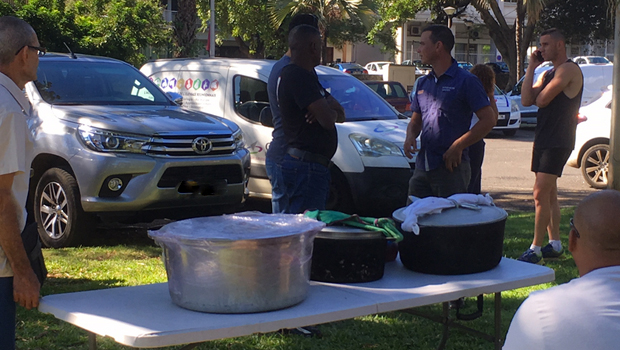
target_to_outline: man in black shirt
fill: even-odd
[[[344,115],[342,107],[333,101],[319,83],[314,67],[320,64],[322,44],[319,29],[306,25],[301,25],[293,29],[289,35],[289,45],[291,52],[291,63],[283,68],[278,86],[278,98],[285,138],[289,147],[282,161],[282,173],[289,200],[288,213],[302,213],[308,209],[324,209],[329,191],[330,176],[328,166],[337,148],[337,134],[335,123],[339,117]]]
[[[536,175],[533,193],[535,202],[535,218],[534,239],[529,249],[525,251],[519,260],[534,263],[542,263],[542,258],[556,258],[563,254],[559,231],[560,217],[560,209],[557,196],[557,178],[561,176],[563,168],[574,147],[577,118],[583,90],[583,77],[579,66],[567,58],[564,37],[558,29],[550,29],[541,33],[540,48],[532,53],[522,87],[522,102],[524,106],[537,105],[538,109],[532,160],[532,170]],[[540,76],[537,82],[533,83],[534,69],[546,60],[552,62],[554,67]],[[546,232],[550,243],[542,247]]]

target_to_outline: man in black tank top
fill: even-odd
[[[580,106],[583,89],[583,76],[578,65],[567,58],[563,33],[556,29],[549,29],[540,34],[540,48],[532,53],[524,80],[522,91],[522,105],[527,106],[534,105],[539,106],[532,159],[532,169],[536,177],[533,193],[535,202],[535,218],[534,241],[518,260],[541,264],[543,258],[556,258],[563,254],[559,231],[560,211],[557,195],[557,178],[561,176],[563,168],[574,147],[578,111]],[[554,68],[542,74],[537,81],[533,82],[534,69],[546,60],[552,62]],[[542,247],[546,232],[550,243]]]

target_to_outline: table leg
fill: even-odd
[[[89,350],[97,350],[96,335],[95,333],[89,332],[88,333],[88,338]]]
[[[494,306],[495,312],[494,316],[495,320],[494,341],[496,350],[501,350],[502,346],[501,331],[501,292],[497,292],[495,295]]]
[[[443,324],[442,338],[439,345],[438,344],[437,350],[443,350],[447,342],[449,335],[450,318],[449,315],[449,304],[448,302],[444,302],[442,306],[443,306],[443,312],[442,310],[443,318],[441,323]]]

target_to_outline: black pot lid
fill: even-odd
[[[470,226],[501,221],[506,219],[508,215],[506,211],[495,206],[484,206],[480,205],[478,210],[462,208],[452,208],[444,209],[440,214],[435,214],[425,215],[418,217],[418,225],[429,227],[455,227]],[[404,208],[400,208],[393,212],[393,218],[402,223],[405,219]]]
[[[381,239],[385,238],[382,232],[377,231],[373,231],[367,230],[360,228],[348,226],[327,226],[320,231],[315,238],[324,239],[345,240],[358,239],[362,240],[371,239]]]

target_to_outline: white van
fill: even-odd
[[[396,209],[405,205],[409,179],[416,160],[404,157],[403,148],[408,121],[383,99],[355,77],[325,66],[318,66],[316,70],[321,83],[345,109],[346,121],[337,125],[338,135],[338,148],[332,160],[332,184],[327,208],[369,216],[388,216]],[[180,93],[183,97],[183,107],[202,111],[234,121],[243,129],[246,142],[251,154],[251,176],[248,186],[251,196],[271,198],[271,187],[265,170],[265,155],[272,138],[272,127],[261,124],[261,115],[269,104],[267,90],[267,79],[276,60],[259,60],[215,58],[211,59],[165,59],[147,63],[140,70],[165,91]]]
[[[601,97],[604,92],[608,89],[608,86],[612,84],[613,74],[613,65],[609,64],[604,65],[596,64],[581,64],[580,66],[584,79],[584,89],[581,102],[581,106],[586,106]],[[536,105],[524,107],[521,102],[521,90],[524,77],[522,77],[512,90],[508,94],[513,101],[517,103],[521,112],[521,126],[536,126],[536,116],[538,108]],[[550,65],[547,66],[540,66],[535,69],[534,82],[538,79],[539,75],[545,71],[554,68]]]

